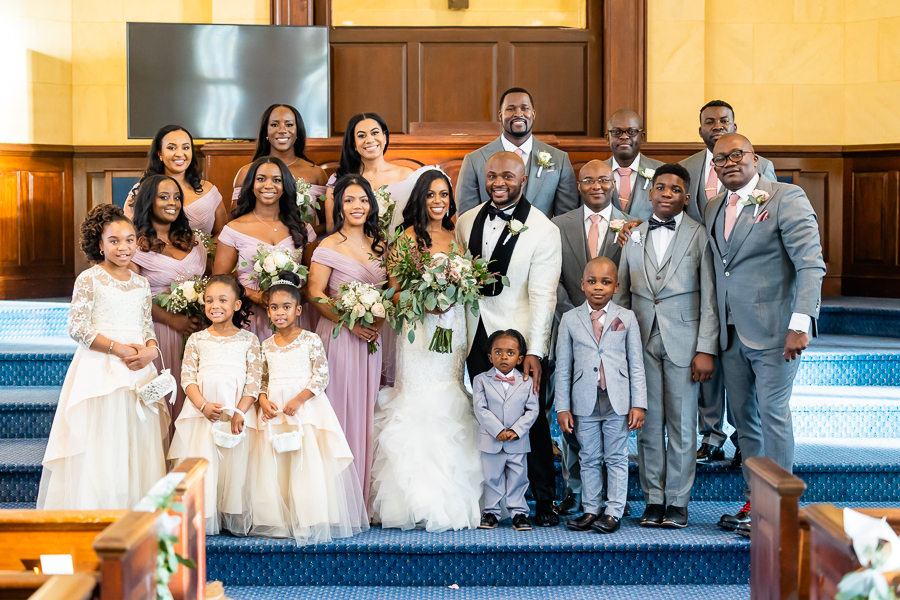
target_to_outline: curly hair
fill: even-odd
[[[407,203],[403,210],[403,228],[413,227],[417,240],[417,246],[420,251],[427,251],[432,245],[432,239],[427,230],[429,219],[427,199],[433,182],[442,178],[446,183],[449,193],[449,205],[447,214],[442,218],[442,227],[452,232],[455,226],[452,218],[456,213],[456,207],[451,183],[447,175],[439,169],[432,169],[422,174],[414,186]]]
[[[103,233],[107,226],[116,222],[125,222],[133,226],[133,222],[125,216],[122,208],[114,204],[102,204],[93,208],[82,222],[81,229],[80,247],[87,259],[94,264],[104,261],[100,248]]]
[[[306,223],[301,219],[296,203],[296,181],[284,162],[276,157],[264,156],[254,161],[249,168],[232,211],[232,220],[251,212],[255,209],[257,200],[254,190],[254,184],[257,172],[262,164],[275,164],[281,171],[283,191],[279,201],[279,217],[282,223],[287,227],[296,249],[302,248],[308,243]]]
[[[206,285],[207,291],[210,286],[217,283],[226,285],[231,288],[237,297],[241,302],[241,307],[232,315],[232,323],[239,328],[247,328],[250,323],[250,315],[254,313],[251,309],[252,302],[246,295],[245,288],[236,277],[230,274],[219,274],[209,278]]]
[[[162,142],[166,135],[175,131],[183,131],[188,137],[191,144],[192,156],[187,168],[184,173],[186,181],[197,195],[202,193],[203,187],[199,171],[199,164],[193,138],[190,132],[182,126],[172,124],[162,127],[153,138],[148,154],[148,165],[137,186],[141,186],[151,175],[165,175],[165,168],[159,155],[162,150]]]
[[[349,174],[341,177],[337,180],[334,190],[334,200],[333,219],[336,233],[347,239],[341,230],[345,222],[343,202],[343,197],[347,188],[353,185],[357,185],[361,187],[366,195],[370,209],[363,226],[363,232],[368,236],[372,237],[373,241],[371,247],[376,256],[382,256],[387,248],[379,222],[378,204],[370,184],[361,174]]]
[[[183,209],[183,192],[181,187],[175,179],[166,175],[154,175],[147,178],[139,188],[134,203],[134,223],[140,249],[146,252],[153,251],[161,254],[165,248],[165,243],[158,236],[153,220],[154,208],[159,186],[165,179],[174,182],[178,190],[180,209],[177,217],[170,227],[169,238],[171,245],[180,250],[187,252],[199,243],[195,239],[188,219]]]

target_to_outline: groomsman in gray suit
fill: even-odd
[[[734,110],[731,105],[721,100],[712,100],[701,108],[699,134],[706,145],[705,149],[685,159],[679,163],[687,169],[692,183],[690,191],[691,201],[685,211],[695,221],[705,224],[705,211],[707,202],[724,190],[712,164],[712,152],[716,142],[723,134],[737,132]],[[726,413],[726,402],[723,375],[717,359],[717,367],[711,380],[702,384],[698,401],[699,411],[699,430],[702,437],[701,447],[697,452],[697,461],[706,462],[725,460],[723,446],[727,436],[724,432],[724,420]],[[776,181],[776,176],[772,162],[758,155],[757,171],[771,181]],[[741,467],[741,454],[736,432],[731,437],[736,450],[733,462],[734,467]],[[734,423],[728,404],[728,422]]]
[[[736,132],[721,136],[715,146],[713,163],[726,191],[711,199],[706,208],[706,221],[716,269],[717,302],[721,328],[720,339],[725,385],[743,453],[746,457],[766,456],[788,471],[792,470],[794,443],[789,401],[801,353],[808,347],[810,334],[815,336],[821,301],[821,285],[826,271],[815,213],[804,191],[798,186],[771,181],[757,172],[757,158],[749,140]],[[727,529],[739,529],[748,534],[751,508],[748,469],[743,466],[746,504],[736,515],[722,515],[719,525]]]
[[[716,303],[713,259],[705,227],[686,215],[684,209],[689,200],[690,177],[683,166],[667,163],[656,170],[650,190],[650,199],[655,212],[649,221],[632,229],[633,239],[623,247],[619,271],[620,288],[615,300],[618,305],[634,310],[640,327],[647,387],[648,405],[644,427],[638,431],[638,465],[646,506],[639,525],[647,527],[682,528],[688,525],[688,507],[696,469],[695,455],[697,400],[700,383],[712,377],[719,340],[719,323]]]
[[[634,110],[622,109],[613,114],[607,123],[607,137],[613,156],[604,161],[613,169],[616,187],[612,203],[616,208],[645,221],[652,215],[653,211],[649,201],[649,186],[654,170],[664,163],[642,155],[640,149],[646,137],[641,117]]]
[[[586,297],[581,288],[581,282],[585,267],[588,261],[599,256],[607,257],[618,265],[621,250],[616,231],[609,225],[635,221],[633,217],[617,209],[612,203],[615,186],[612,171],[607,164],[599,160],[593,160],[584,165],[579,172],[578,187],[583,206],[551,220],[559,229],[562,240],[562,270],[557,292],[557,298],[554,333],[550,349],[555,352],[558,323],[564,313],[585,303]],[[562,455],[562,470],[566,485],[566,495],[558,507],[559,514],[568,515],[578,511],[581,504],[582,487],[579,458],[580,447],[574,434],[563,432],[560,447]]]
[[[524,161],[527,182],[524,194],[532,205],[549,217],[566,213],[579,206],[574,172],[568,154],[539,140],[531,134],[536,113],[530,93],[521,88],[510,88],[500,98],[499,117],[504,131],[499,138],[465,156],[458,177],[455,196],[460,215],[482,203],[490,201],[485,186],[485,165],[490,157],[501,151],[515,152]]]

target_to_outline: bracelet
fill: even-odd
[[[210,402],[206,401],[201,405],[200,410],[201,414],[202,413],[205,406]]]
[[[115,343],[114,341],[111,341],[107,354],[111,354],[114,347]]]

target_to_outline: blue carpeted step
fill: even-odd
[[[62,386],[67,369],[77,347],[76,343],[68,337],[48,338],[27,338],[0,341],[0,386]]]
[[[900,339],[861,336],[822,335],[813,339],[809,348],[804,352],[794,385],[883,386],[900,386]]]
[[[582,586],[528,587],[461,587],[457,589],[445,587],[321,586],[228,586],[225,591],[227,596],[236,600],[512,600],[693,600],[700,598],[707,600],[744,600],[750,598],[750,585],[622,585],[586,585]]]
[[[0,502],[36,502],[41,470],[41,463],[47,443],[47,439],[0,439]]]
[[[52,336],[67,336],[67,320],[70,303],[50,302],[18,301],[1,301],[0,306],[0,340],[9,340],[29,337]]]
[[[876,386],[805,386],[795,385],[790,403],[795,438],[900,438],[900,387]]]
[[[60,387],[42,386],[9,386],[0,388],[0,438],[44,438],[48,437],[58,401],[60,391]]]
[[[819,333],[826,334],[849,335],[900,338],[900,299],[849,297],[824,297],[822,303],[818,323]]]

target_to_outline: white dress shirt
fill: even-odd
[[[662,267],[662,262],[669,246],[672,242],[683,218],[683,212],[674,216],[676,230],[670,230],[664,227],[660,227],[649,232],[649,236],[651,237],[656,255],[657,265]],[[656,220],[665,221],[665,219],[661,219],[655,215]]]
[[[589,231],[592,223],[590,218],[592,215],[599,214],[602,218],[598,223],[598,235],[597,246],[598,254],[602,249],[602,241],[608,232],[609,223],[611,216],[612,206],[610,203],[606,208],[602,209],[599,213],[595,213],[586,205],[583,206],[584,212],[584,225],[586,238],[588,241],[588,247],[590,247],[589,240]],[[591,259],[597,257],[590,257]]]
[[[504,150],[515,153],[517,149],[521,149],[524,153],[523,160],[525,164],[525,173],[528,174],[529,164],[533,146],[534,139],[532,134],[519,146],[517,146],[510,141],[503,135],[501,135],[501,140]]]
[[[705,158],[705,167],[703,173],[703,178],[701,182],[701,190],[705,197],[705,192],[706,184],[709,178],[710,171],[714,169],[712,165],[713,154],[707,147]],[[717,174],[717,187],[716,194],[720,193],[723,189],[723,185]]]
[[[624,166],[633,169],[628,183],[629,199],[633,196],[630,192],[634,189],[635,182],[639,173],[639,170],[641,154],[639,152],[635,157],[631,165],[619,165],[614,157],[612,157],[612,163],[611,167],[613,171],[617,189],[621,189],[622,187],[617,169]]]
[[[491,219],[489,216],[484,223],[483,237],[482,256],[490,260],[493,252],[504,233],[509,233],[507,226],[508,222],[498,217]],[[508,215],[512,214],[518,201],[503,209],[502,212]]]
[[[748,184],[735,192],[739,195],[739,200],[736,206],[736,222],[742,211],[746,207],[741,203],[747,200],[749,196],[755,189],[760,179],[760,176],[757,172]],[[789,329],[795,331],[809,332],[811,324],[811,316],[801,313],[793,312],[789,324]],[[726,206],[732,192],[728,191],[725,198]]]

